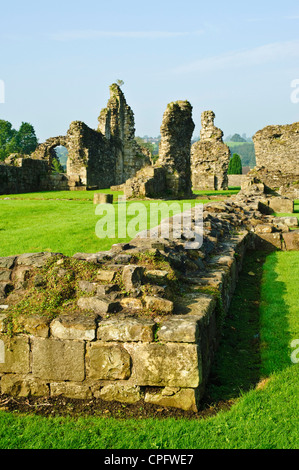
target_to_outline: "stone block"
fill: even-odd
[[[256,249],[268,251],[274,251],[278,249],[280,250],[282,247],[281,233],[260,233],[255,235],[255,245]]]
[[[270,224],[257,224],[255,228],[255,232],[258,233],[272,233],[273,231],[273,226]]]
[[[291,199],[276,197],[272,198],[270,198],[269,202],[269,206],[274,212],[279,213],[293,213],[294,211],[294,201]]]
[[[151,320],[130,318],[126,318],[124,319],[114,319],[104,320],[99,322],[98,326],[97,339],[107,342],[111,341],[132,342],[130,341],[137,342],[135,341],[149,342],[153,341],[154,337],[154,332],[155,322]]]
[[[48,318],[41,315],[20,315],[18,318],[18,325],[27,333],[36,336],[46,338],[49,336],[49,329],[50,321]]]
[[[116,301],[112,301],[106,298],[90,297],[80,297],[77,303],[80,309],[93,311],[98,314],[114,313],[120,310],[120,303]]]
[[[44,397],[49,395],[49,388],[46,382],[28,376],[13,374],[5,374],[1,379],[1,393],[6,394],[11,396],[22,397],[27,397],[31,396],[40,397]]]
[[[121,345],[99,342],[94,342],[89,345],[88,352],[88,363],[89,369],[88,374],[89,378],[103,380],[115,380],[128,379],[131,374],[131,358],[129,353]]]
[[[0,257],[0,268],[4,268],[9,269],[13,268],[16,258],[15,256],[11,256],[7,257]]]
[[[124,346],[131,356],[133,365],[132,375],[134,374],[135,383],[141,386],[169,386],[187,388],[192,387],[196,388],[200,384],[202,379],[201,372],[201,355],[199,349],[196,344],[168,343],[152,343],[148,344],[132,343],[125,343]]]
[[[172,314],[174,309],[174,305],[172,301],[160,297],[150,296],[146,296],[144,297],[145,305],[146,309],[155,311],[156,312],[160,312],[164,314]]]
[[[144,272],[144,268],[140,266],[130,265],[128,265],[124,267],[122,277],[123,283],[126,290],[126,291],[130,291],[134,290],[140,286],[142,282]]]
[[[182,409],[186,411],[191,411],[198,412],[198,398],[199,394],[197,390],[192,388],[186,388],[166,387],[166,388],[153,391],[146,392],[144,402],[165,407],[172,407]]]
[[[190,343],[197,343],[199,336],[199,328],[198,321],[191,318],[176,318],[174,317],[162,323],[159,330],[158,329],[157,336],[159,341],[167,342]]]
[[[114,383],[116,384],[110,384],[103,387],[99,392],[95,392],[94,396],[103,400],[108,401],[117,401],[117,402],[133,404],[141,400],[142,399],[142,395],[140,387],[135,385],[126,385],[120,384]]]
[[[80,315],[62,315],[52,321],[50,326],[51,334],[54,337],[62,339],[76,340],[80,340],[93,341],[96,335],[96,328],[97,324],[96,321],[97,315],[95,314],[93,315],[84,316]]]
[[[83,381],[85,376],[85,366],[84,361],[85,347],[84,342],[80,341],[61,340],[52,338],[47,339],[34,337],[32,341],[32,372],[33,376],[46,380],[61,381]]]
[[[9,270],[0,269],[0,281],[3,282],[9,282],[11,278],[11,271]]]
[[[56,397],[61,396],[73,399],[84,399],[84,400],[92,398],[92,393],[88,385],[80,383],[72,382],[51,382],[50,385],[50,393],[51,397]]]
[[[2,335],[0,338],[2,349],[1,359],[0,366],[0,373],[6,373],[25,374],[30,372],[30,357],[29,359],[30,349],[29,340],[27,336],[18,336],[11,338]]]
[[[166,281],[168,277],[168,271],[164,270],[150,270],[146,271],[146,278],[150,281],[156,282],[159,281]]]
[[[20,265],[36,267],[40,267],[44,266],[49,259],[55,255],[54,253],[44,252],[40,252],[42,253],[29,253],[23,254],[17,257],[17,264]]]
[[[297,231],[292,231],[283,234],[283,238],[285,245],[287,251],[299,251],[299,230],[295,230]]]
[[[108,282],[110,283],[114,281],[116,277],[117,273],[117,271],[113,271],[99,270],[96,277],[97,281]]]
[[[94,196],[94,201],[93,199],[94,204],[112,204],[113,202],[113,196],[112,194],[100,193],[95,193]]]
[[[137,310],[141,310],[143,309],[143,305],[141,300],[139,298],[129,297],[124,297],[124,298],[120,300],[120,302],[121,306],[125,309]]]
[[[0,282],[0,298],[6,298],[12,286],[10,283],[4,282]]]
[[[276,217],[273,219],[273,223],[276,224],[283,224],[288,226],[289,227],[297,227],[298,225],[298,219],[295,215],[294,217]]]

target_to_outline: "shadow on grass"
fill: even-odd
[[[286,316],[288,312],[287,307],[283,302],[283,296],[286,291],[284,283],[277,280],[277,275],[274,268],[277,262],[277,253],[270,253],[254,251],[247,253],[235,292],[225,322],[222,332],[221,341],[214,360],[204,400],[207,404],[239,397],[240,393],[248,391],[256,386],[261,379],[275,370],[281,370],[289,365],[289,358],[288,353],[289,339]],[[279,298],[279,312],[274,311],[277,306],[276,302],[266,307],[271,310],[266,312],[268,325],[271,318],[275,317],[275,325],[269,325],[273,336],[278,330],[280,340],[279,351],[275,350],[275,344],[272,354],[269,350],[266,355],[266,364],[262,363],[261,352],[262,348],[272,349],[272,341],[261,345],[261,325],[260,321],[261,305],[265,306],[265,302],[269,298],[269,293],[273,293],[273,297]],[[264,273],[265,267],[272,272],[265,278]],[[267,261],[269,255],[271,262]],[[274,356],[276,361],[272,361]]]

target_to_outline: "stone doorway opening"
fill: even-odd
[[[62,145],[58,145],[52,148],[52,168],[54,172],[59,173],[67,173],[67,171],[68,149],[64,146]]]

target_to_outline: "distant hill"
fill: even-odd
[[[231,154],[236,153],[240,156],[243,168],[244,167],[248,167],[252,168],[255,167],[256,163],[255,153],[254,146],[253,142],[239,142],[225,141],[226,145],[230,148]]]

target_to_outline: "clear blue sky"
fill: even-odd
[[[93,128],[97,128],[97,117],[109,98],[109,85],[117,79],[124,80],[123,92],[135,115],[136,135],[159,135],[164,110],[169,102],[187,98],[193,106],[193,118],[196,125],[194,134],[198,136],[200,129],[200,118],[202,111],[212,109],[216,115],[216,124],[225,134],[246,133],[249,137],[266,125],[291,123],[299,120],[299,105],[291,102],[291,82],[299,77],[299,0],[273,1],[252,0],[248,2],[232,1],[164,0],[144,2],[133,0],[118,1],[86,0],[17,1],[0,3],[0,80],[5,81],[5,103],[0,105],[0,118],[10,121],[16,129],[23,120],[32,123],[41,142],[48,137],[65,134],[72,120],[81,120]]]

